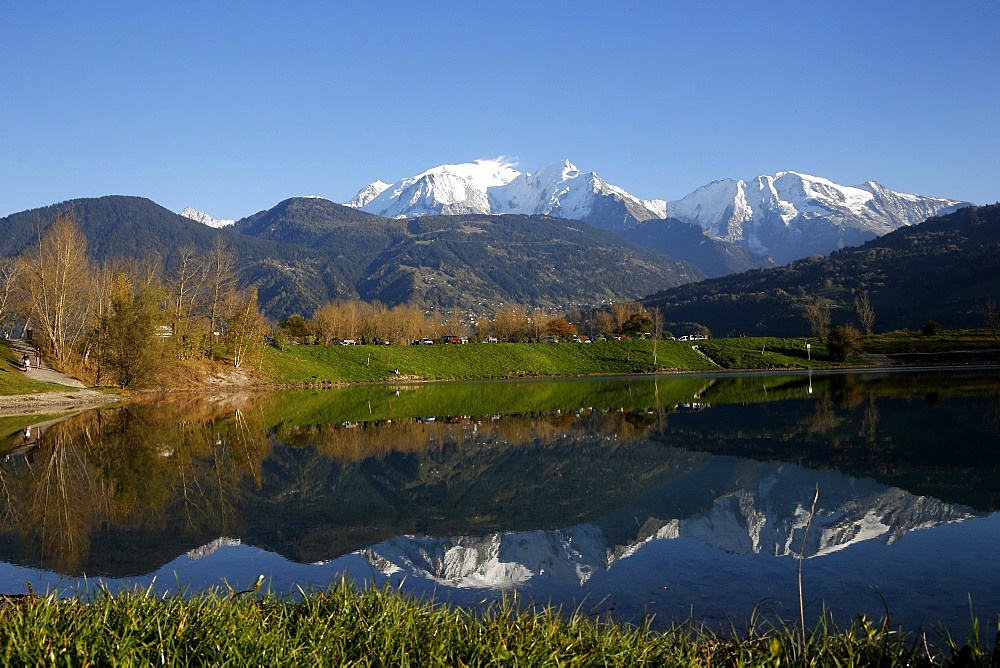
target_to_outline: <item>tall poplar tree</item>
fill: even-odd
[[[88,259],[86,238],[66,215],[59,215],[44,233],[40,232],[35,247],[22,256],[22,296],[25,301],[24,310],[41,333],[53,359],[61,368],[65,368],[75,345],[85,332],[90,314],[92,268]]]

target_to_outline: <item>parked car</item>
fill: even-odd
[[[430,345],[435,344],[433,340],[429,338],[423,338],[418,342],[422,345]]]

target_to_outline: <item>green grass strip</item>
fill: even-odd
[[[160,597],[140,591],[116,595],[100,594],[91,602],[53,597],[6,599],[0,606],[0,659],[7,665],[202,665],[225,666],[268,665],[482,666],[489,665],[568,666],[677,665],[861,666],[950,665],[954,656],[972,661],[966,665],[988,665],[995,657],[977,639],[962,649],[950,641],[942,651],[861,617],[843,631],[824,619],[809,633],[804,647],[795,628],[750,619],[749,632],[717,633],[687,622],[658,633],[649,622],[636,626],[613,623],[580,613],[520,606],[514,596],[478,612],[417,600],[390,588],[355,590],[345,579],[327,590],[292,600],[268,596],[209,593],[191,597]]]

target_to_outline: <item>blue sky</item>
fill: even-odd
[[[870,178],[899,191],[992,203],[1000,198],[1000,3],[995,0],[921,0],[833,3],[676,1],[622,2],[292,2],[62,2],[3,0],[0,5],[0,216],[73,198],[118,194],[145,196],[176,212],[189,205],[219,218],[239,218],[270,207],[289,196],[320,195],[342,203],[375,178],[392,182],[437,165],[506,156],[528,172],[565,158],[642,198],[677,199],[709,181],[795,170],[853,186]]]

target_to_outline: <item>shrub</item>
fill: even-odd
[[[939,323],[933,320],[929,320],[922,326],[921,331],[923,335],[932,336],[940,334],[943,330],[943,326]]]
[[[861,334],[857,329],[849,325],[842,325],[834,328],[829,334],[827,343],[828,351],[835,361],[845,361],[851,357],[859,353],[861,349]]]

